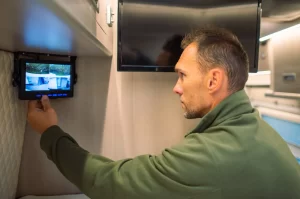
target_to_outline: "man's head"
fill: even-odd
[[[248,78],[249,63],[248,56],[236,36],[230,32],[224,29],[212,27],[199,29],[187,35],[182,42],[182,47],[184,50],[179,60],[176,65],[175,69],[178,73],[179,77],[174,89],[175,93],[179,94],[186,118],[201,118],[211,110],[226,97],[231,94],[244,88],[246,82]]]

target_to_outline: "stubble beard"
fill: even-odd
[[[202,114],[200,114],[200,112],[196,110],[190,110],[186,109],[184,115],[185,118],[188,119],[202,118]]]

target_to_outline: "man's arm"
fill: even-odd
[[[144,155],[131,159],[117,161],[113,161],[105,157],[93,155],[81,148],[71,136],[62,131],[60,127],[56,126],[52,126],[43,133],[41,139],[41,147],[46,153],[49,159],[55,163],[64,176],[77,186],[84,193],[91,198],[112,199],[135,199],[139,198],[148,199],[166,199],[170,198],[174,199],[201,198],[219,198],[220,193],[216,178],[218,176],[216,167],[211,156],[208,152],[204,143],[200,140],[194,139],[190,136],[180,145],[164,151],[161,155],[157,156]]]

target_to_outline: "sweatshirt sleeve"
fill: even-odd
[[[81,148],[72,137],[57,126],[52,126],[43,133],[40,143],[42,148],[50,160],[54,162],[62,174],[85,194],[91,198],[112,199],[136,199],[140,198],[147,199],[162,199],[211,198],[216,199],[220,197],[220,191],[217,178],[218,172],[214,163],[212,155],[208,152],[207,148],[202,140],[192,138],[192,136],[188,136],[183,143],[169,149],[165,149],[161,155],[156,156],[148,155],[144,155],[131,159],[127,159],[115,161],[105,157],[91,154],[87,151]]]

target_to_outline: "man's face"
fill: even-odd
[[[173,91],[179,95],[182,107],[184,111],[184,116],[189,119],[198,118],[202,118],[210,109],[211,101],[211,97],[208,92],[207,77],[206,73],[203,73],[200,69],[200,64],[198,61],[197,48],[197,44],[193,43],[186,47],[176,65],[175,69],[179,75],[178,80],[173,90]]]

